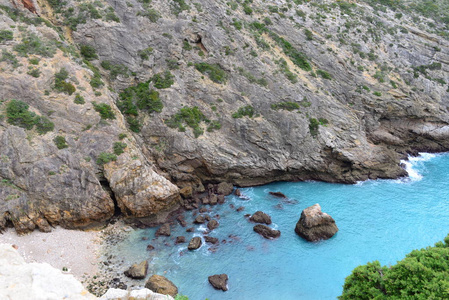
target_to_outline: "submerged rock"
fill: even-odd
[[[270,195],[281,198],[287,198],[286,195],[280,192],[269,192]]]
[[[148,261],[146,260],[138,264],[134,264],[127,270],[124,273],[126,276],[135,279],[142,279],[146,277],[148,268]]]
[[[183,236],[178,236],[176,239],[175,244],[185,243],[186,242],[186,238]]]
[[[219,225],[218,221],[214,220],[212,220],[208,222],[207,226],[210,231],[211,231],[218,227]]]
[[[219,242],[218,238],[213,237],[209,236],[204,236],[205,242],[208,243],[214,244],[218,244]]]
[[[330,238],[338,231],[338,227],[336,226],[335,221],[331,216],[327,214],[322,212],[319,203],[307,208],[302,211],[301,216],[295,227],[295,232],[300,236],[308,241],[312,241],[325,240]]]
[[[219,275],[213,275],[208,277],[209,283],[216,289],[226,291],[228,290],[227,284],[228,278],[229,277],[225,274],[221,274]]]
[[[166,277],[158,275],[152,275],[148,280],[145,285],[145,287],[157,293],[167,295],[174,297],[178,294],[178,288],[169,280]]]
[[[271,218],[269,215],[261,211],[257,211],[257,212],[253,214],[250,218],[250,221],[257,223],[263,223],[268,225],[272,223]]]
[[[254,226],[253,230],[267,239],[272,239],[280,237],[281,233],[279,230],[275,230],[265,225],[264,225],[259,224]]]
[[[166,223],[165,223],[156,231],[155,235],[156,237],[161,236],[170,236],[171,234],[170,224]]]
[[[191,250],[195,250],[201,247],[202,243],[202,241],[200,237],[195,237],[191,239],[188,245],[188,249]]]
[[[199,215],[195,218],[194,223],[197,224],[201,224],[205,223],[205,219],[204,215]]]

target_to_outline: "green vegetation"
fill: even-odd
[[[98,88],[104,85],[104,83],[101,78],[101,75],[99,69],[90,62],[86,60],[83,60],[83,61],[88,68],[94,73],[93,77],[91,79],[90,84],[92,87],[93,89]]]
[[[254,116],[255,112],[254,108],[250,105],[248,105],[246,106],[240,107],[237,112],[233,113],[232,116],[234,118],[241,118],[245,116],[247,116],[250,118],[252,118]]]
[[[203,74],[206,74],[213,82],[222,84],[226,83],[227,79],[227,75],[225,71],[217,64],[210,64],[203,62],[201,63],[196,63],[194,64],[196,69]]]
[[[351,275],[346,278],[343,288],[343,292],[339,300],[354,299],[366,300],[374,299],[449,299],[449,234],[443,241],[436,243],[434,247],[429,247],[419,250],[415,250],[405,256],[407,257],[390,267],[383,266],[377,261],[360,266],[354,269]]]
[[[201,121],[210,122],[201,111],[198,107],[194,107],[185,107],[180,109],[179,112],[174,115],[172,115],[170,119],[165,120],[165,124],[172,128],[178,128],[179,131],[184,132],[185,130],[184,124],[193,129],[193,132],[196,138],[205,132],[200,126]],[[210,130],[216,129],[220,129],[218,128],[213,128]]]
[[[115,142],[113,146],[113,150],[115,155],[119,156],[120,154],[124,153],[124,150],[127,146],[127,144],[122,142]]]
[[[89,45],[81,45],[80,48],[80,52],[83,57],[88,61],[91,61],[99,58],[96,52],[95,48]]]
[[[215,130],[219,130],[221,128],[221,124],[220,122],[216,120],[212,120],[209,124],[206,131],[211,132]]]
[[[127,134],[125,133],[120,133],[118,137],[119,137],[119,140],[122,140],[127,137]]]
[[[187,10],[187,11],[190,10],[190,6],[184,1],[186,0],[172,0],[172,13],[178,16],[182,11]]]
[[[56,47],[54,42],[48,41],[42,41],[36,34],[32,33],[22,38],[22,42],[14,46],[13,49],[19,54],[17,55],[25,57],[29,54],[34,54],[39,55],[45,57],[53,57],[56,52]]]
[[[115,119],[115,115],[110,105],[103,103],[97,104],[96,102],[92,102],[93,105],[95,110],[100,114],[102,120],[103,119]]]
[[[313,40],[313,34],[310,30],[306,28],[304,31],[304,32],[306,36],[306,40],[311,41]]]
[[[44,134],[54,129],[54,125],[47,117],[43,116],[38,116],[34,113],[28,110],[29,105],[22,101],[13,99],[7,104],[6,108],[7,122],[10,124],[30,130],[36,125],[36,129],[39,134]]]
[[[61,136],[56,136],[53,140],[53,141],[57,147],[58,149],[62,149],[67,148],[69,147],[66,141],[65,137]]]
[[[171,72],[167,70],[163,74],[161,73],[156,74],[152,77],[151,81],[154,83],[154,87],[161,89],[169,88],[170,86],[174,84],[174,77],[171,73]]]
[[[125,89],[120,93],[120,99],[117,104],[117,105],[120,110],[125,116],[130,128],[134,132],[139,132],[141,127],[140,123],[136,118],[139,114],[138,110],[143,110],[149,113],[156,112],[161,112],[163,108],[163,104],[161,100],[157,91],[153,90],[149,90],[149,81],[144,83],[140,83],[135,86],[132,86]]]
[[[74,101],[75,104],[85,104],[85,101],[84,96],[83,98],[80,94],[76,94]]]
[[[2,56],[0,60],[0,62],[2,62],[4,61],[11,65],[14,69],[18,67],[19,67],[19,63],[17,59],[14,54],[11,53],[4,49],[2,49]]]
[[[0,42],[13,40],[13,32],[9,30],[0,30]]]
[[[40,59],[38,58],[31,58],[27,61],[31,64],[34,65],[38,65],[40,61]]]
[[[275,62],[279,65],[281,71],[287,78],[293,84],[298,82],[297,75],[290,71],[286,61],[282,58]]]
[[[98,156],[96,162],[99,165],[103,165],[112,161],[116,161],[117,160],[117,156],[114,154],[105,152],[101,152]]]
[[[115,64],[109,61],[102,61],[101,63],[101,67],[109,71],[110,78],[113,80],[115,80],[119,74],[125,77],[129,77],[128,72],[128,68],[125,66],[121,64]]]
[[[66,81],[68,78],[68,71],[64,68],[62,68],[59,72],[55,74],[55,83],[54,87],[56,91],[67,93],[65,94],[72,95],[76,90],[76,88],[70,83]]]
[[[309,118],[309,130],[312,136],[315,137],[318,135],[318,130],[320,123],[317,119],[313,118]]]
[[[182,48],[187,51],[189,51],[193,49],[193,48],[187,40],[184,40],[183,42],[183,46]]]
[[[374,95],[379,97],[382,96],[381,92],[377,91],[373,92],[373,96]]]
[[[29,75],[36,78],[40,77],[41,72],[40,71],[38,68],[34,68],[30,69],[27,73]]]
[[[153,50],[153,48],[152,47],[148,47],[148,48],[138,51],[138,55],[140,56],[142,60],[148,60],[150,55],[152,54]]]
[[[151,22],[156,23],[161,17],[161,16],[157,10],[148,7],[142,12],[143,11],[139,11],[137,14],[137,16],[143,16],[148,18]]]
[[[249,82],[258,84],[262,86],[268,86],[268,83],[266,79],[264,78],[257,78],[252,74],[241,67],[237,68],[237,69],[240,75],[244,76],[245,78],[249,80]]]
[[[323,70],[319,69],[318,69],[316,73],[318,73],[316,74],[322,77],[322,78],[331,80],[332,78],[332,76],[327,72]]]
[[[285,110],[292,111],[300,108],[300,105],[298,103],[294,102],[287,101],[285,102],[281,102],[273,104],[271,104],[271,108],[275,110],[281,110],[279,109]]]

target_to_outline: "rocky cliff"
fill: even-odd
[[[108,1],[1,0],[0,13],[0,87],[0,228],[12,224],[20,233],[35,229],[50,230],[50,225],[83,228],[104,222],[119,210],[127,217],[145,218],[145,223],[157,222],[179,206],[179,188],[192,187],[194,191],[203,192],[205,183],[226,181],[241,186],[255,185],[280,180],[303,180],[310,179],[349,183],[370,178],[392,178],[406,174],[398,162],[408,153],[419,151],[447,151],[449,147],[448,78],[449,63],[448,6],[444,1],[334,1],[328,0],[230,1],[150,0]]]

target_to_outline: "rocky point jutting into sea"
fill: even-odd
[[[198,193],[220,194],[217,185],[253,186],[279,181],[316,180],[330,182],[353,183],[360,180],[405,176],[399,160],[419,151],[440,152],[449,150],[448,74],[449,54],[447,3],[443,0],[431,2],[412,0],[379,2],[372,0],[346,1],[320,0],[241,1],[139,0],[120,1],[106,0],[0,0],[0,229],[13,226],[19,234],[36,230],[49,231],[55,226],[77,229],[87,229],[103,225],[116,214],[143,226],[159,224],[180,208],[195,208]]]

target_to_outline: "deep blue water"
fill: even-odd
[[[377,259],[384,265],[394,264],[412,250],[429,246],[443,239],[449,232],[449,190],[447,186],[449,179],[449,154],[424,154],[419,158],[412,158],[407,164],[410,177],[398,180],[386,180],[368,181],[353,185],[333,184],[318,182],[275,183],[258,187],[241,189],[250,200],[243,200],[234,196],[228,196],[225,204],[212,207],[211,215],[220,214],[220,226],[209,235],[228,241],[220,244],[216,252],[212,253],[207,249],[212,246],[204,243],[200,249],[192,252],[187,250],[187,243],[174,246],[175,236],[184,235],[188,240],[193,236],[200,236],[205,227],[191,224],[192,212],[185,213],[186,219],[195,229],[195,233],[187,233],[180,225],[172,226],[172,237],[153,240],[155,229],[137,230],[130,235],[129,239],[117,246],[116,252],[131,264],[146,259],[150,259],[150,274],[164,275],[178,286],[180,293],[188,296],[190,300],[251,299],[265,300],[280,299],[286,300],[309,299],[334,299],[341,294],[344,281],[354,267]],[[295,234],[294,229],[302,210],[318,202],[324,211],[335,219],[340,231],[330,240],[315,243],[306,242]],[[281,238],[267,241],[253,231],[253,225],[243,215],[255,213],[258,209],[270,214],[274,222],[271,226],[281,231]],[[225,273],[229,275],[228,292],[216,291],[208,284],[208,275]],[[289,197],[287,201],[269,195],[268,191],[280,191]],[[236,212],[230,205],[246,207],[244,211]],[[151,252],[146,251],[146,247],[150,243],[157,248]],[[142,241],[142,237],[148,237],[148,241]],[[172,246],[164,246],[167,241]],[[233,234],[238,238],[229,238]]]

